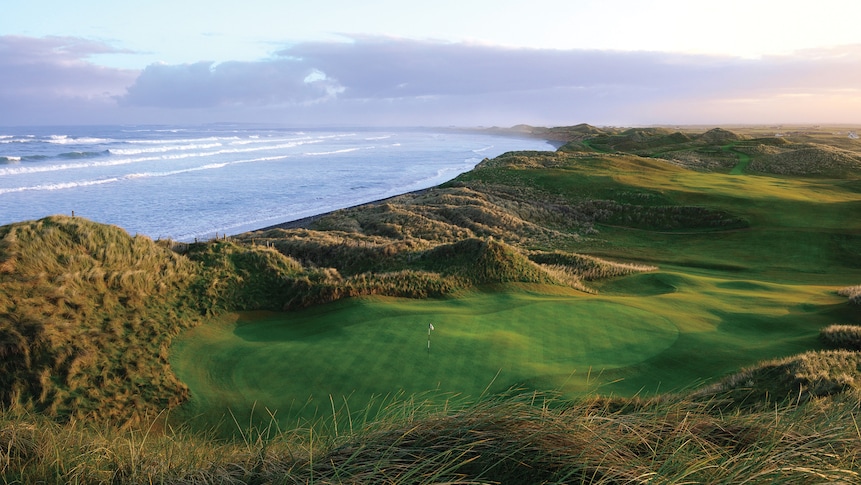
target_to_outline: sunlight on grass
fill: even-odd
[[[229,405],[236,411],[257,403],[287,416],[295,405],[289,400],[322,399],[329,395],[350,397],[352,404],[360,406],[373,395],[385,395],[396,391],[419,392],[431,389],[477,396],[493,381],[493,392],[534,380],[553,387],[564,387],[571,379],[582,383],[589,371],[632,365],[656,355],[674,344],[678,330],[664,317],[617,302],[598,299],[563,299],[511,290],[497,293],[477,293],[453,300],[425,301],[368,298],[340,304],[322,314],[318,309],[269,317],[231,325],[208,325],[184,334],[174,346],[172,365],[179,376],[191,386],[195,412],[210,412]],[[429,352],[426,343],[428,323],[435,325]]]

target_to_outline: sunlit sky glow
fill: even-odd
[[[451,125],[566,124],[584,121],[599,124],[861,122],[861,28],[861,2],[837,0],[802,2],[745,0],[697,1],[439,0],[434,2],[318,0],[314,2],[246,0],[115,1],[3,0],[0,26],[0,124],[196,122],[207,121],[253,121],[295,124]]]

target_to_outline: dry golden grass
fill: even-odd
[[[794,144],[780,148],[773,147],[763,150],[762,155],[754,158],[748,168],[751,172],[757,172],[790,175],[834,175],[845,174],[861,168],[861,156],[854,152],[839,148],[820,144]]]
[[[853,325],[830,325],[820,330],[820,339],[831,347],[849,350],[861,351],[861,326]]]
[[[691,397],[698,400],[712,401],[721,405],[767,407],[773,403],[794,402],[807,402],[815,399],[849,392],[857,394],[861,391],[861,353],[847,350],[832,350],[830,351],[813,351],[780,359],[763,362],[696,391]]]
[[[567,402],[551,395],[511,393],[465,407],[453,401],[442,407],[429,405],[417,395],[389,402],[368,422],[337,412],[314,423],[283,431],[271,425],[258,428],[236,423],[242,439],[230,442],[217,441],[176,429],[151,427],[123,430],[80,422],[60,425],[33,414],[0,413],[0,474],[6,483],[232,483],[411,484],[566,483],[599,484],[638,483],[699,483],[722,484],[751,483],[858,483],[861,443],[856,416],[859,411],[858,393],[745,413],[714,413],[714,406],[681,399],[632,400],[595,398]]]
[[[0,275],[0,382],[0,402],[26,405],[54,416],[104,419],[122,422],[136,419],[182,402],[187,390],[168,370],[167,351],[171,337],[182,329],[199,322],[199,313],[180,299],[196,272],[195,264],[142,236],[130,237],[119,228],[96,224],[82,219],[54,216],[45,219],[3,227],[0,231],[0,259],[3,269]]]

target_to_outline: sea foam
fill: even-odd
[[[552,149],[544,141],[465,133],[423,130],[303,130],[271,128],[250,128],[236,126],[166,127],[90,127],[42,130],[30,128],[23,132],[5,131],[0,137],[0,224],[39,218],[56,213],[77,214],[99,222],[118,225],[133,233],[184,240],[240,232],[436,185],[472,168],[480,159],[513,150]]]

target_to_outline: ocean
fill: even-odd
[[[553,150],[553,146],[543,140],[444,130],[416,129],[335,129],[305,130],[237,125],[210,125],[202,126],[137,126],[0,128],[0,225],[58,214],[74,215],[121,227],[129,233],[185,241],[235,234],[437,185],[471,169],[482,160],[513,150]]]

